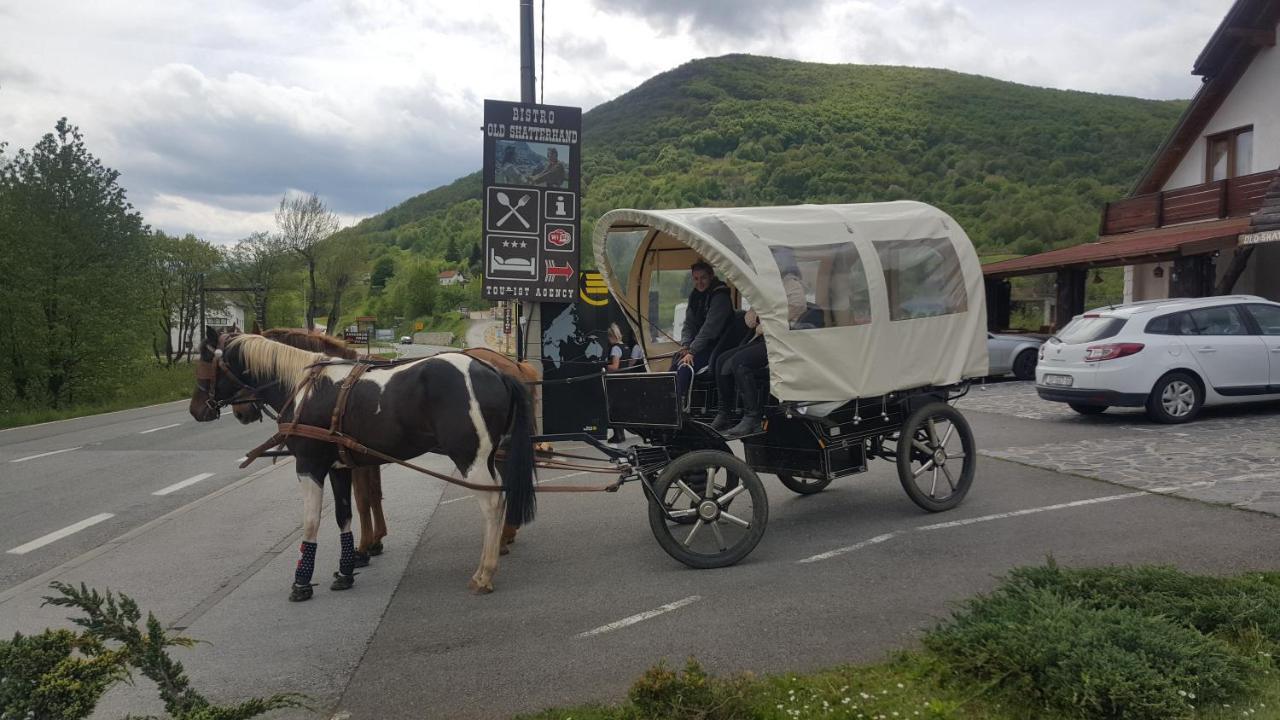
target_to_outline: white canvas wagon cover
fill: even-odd
[[[922,202],[898,201],[889,203],[741,208],[699,208],[672,210],[612,210],[595,224],[594,247],[598,266],[634,324],[649,323],[637,276],[656,253],[684,246],[708,261],[760,316],[767,346],[772,394],[784,401],[844,401],[929,385],[944,385],[987,375],[985,288],[978,258],[962,227],[947,214]],[[794,300],[789,312],[783,273],[801,279],[807,306],[799,318]],[[609,259],[632,264],[615,269]]]

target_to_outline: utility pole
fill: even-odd
[[[520,9],[521,41],[520,45],[521,61],[521,103],[537,103],[534,58],[534,36],[533,19],[534,15],[533,0],[520,0]],[[522,302],[515,300],[515,331],[517,348],[516,353],[518,361],[525,361],[525,335],[521,321]],[[537,304],[533,303],[529,309],[529,323],[538,321],[539,316]]]

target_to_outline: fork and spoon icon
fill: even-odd
[[[513,216],[527,229],[531,229],[531,224],[519,214],[518,210],[528,203],[529,195],[521,195],[513,207],[509,196],[504,192],[499,191],[495,194],[499,204],[509,209],[508,212],[494,224],[500,228],[507,220]]]

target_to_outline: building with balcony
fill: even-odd
[[[1008,319],[1008,278],[1022,275],[1057,273],[1055,325],[1060,327],[1084,309],[1085,285],[1090,269],[1124,266],[1124,301],[1248,292],[1280,301],[1280,50],[1274,46],[1280,17],[1280,0],[1236,0],[1196,60],[1191,72],[1204,80],[1171,133],[1147,165],[1129,197],[1107,204],[1102,210],[1098,241],[984,266],[991,323],[995,328]]]

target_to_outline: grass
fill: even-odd
[[[0,429],[111,412],[189,398],[194,388],[194,365],[180,362],[171,368],[160,367],[149,362],[125,385],[117,389],[110,398],[99,401],[55,409],[45,408],[19,408],[0,412]]]
[[[1225,578],[1194,576],[1166,567],[1062,569],[1051,561],[1044,567],[1014,569],[995,591],[964,603],[946,620],[925,634],[923,650],[900,653],[879,664],[835,667],[810,674],[711,676],[692,658],[681,671],[659,663],[635,682],[623,704],[552,709],[523,717],[527,720],[720,720],[824,718],[856,720],[907,720],[915,718],[962,720],[1064,720],[1106,718],[1145,720],[1255,718],[1280,719],[1280,677],[1272,657],[1280,644],[1280,573],[1255,573]]]

